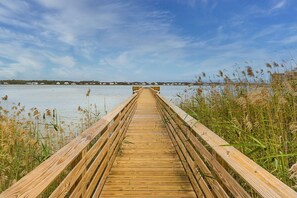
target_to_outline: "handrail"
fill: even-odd
[[[253,197],[257,196],[270,198],[275,197],[297,197],[297,193],[292,189],[256,163],[232,146],[226,146],[228,143],[202,124],[175,105],[151,89],[155,96],[158,102],[159,110],[166,125],[167,129],[195,191],[198,197],[204,196],[209,197],[217,196],[218,197]]]
[[[134,112],[138,95],[139,94],[135,93],[112,111],[97,122],[68,144],[54,154],[49,158],[1,194],[0,197],[32,197],[43,196],[58,197],[73,196],[78,197],[82,195],[85,197],[93,196],[98,197],[102,189],[104,183],[118,151]]]

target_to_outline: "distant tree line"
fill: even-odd
[[[48,80],[18,80],[12,79],[14,80],[0,80],[0,84],[9,84],[28,85],[144,85],[142,86],[149,85],[191,85],[196,84],[198,83],[184,82],[142,82],[138,81],[130,82],[122,81],[116,82],[112,82],[92,81],[68,81]]]
[[[92,81],[68,81],[48,80],[18,80],[12,79],[14,80],[0,80],[0,84],[7,84],[28,85],[139,85],[143,86],[152,85],[171,85],[179,86],[184,85],[182,86],[199,85],[217,85],[228,84],[227,82],[203,82],[199,81],[193,82],[159,82],[161,81],[153,82],[142,82],[138,81],[130,82],[123,81],[117,82],[112,82]],[[259,84],[260,83],[244,82],[233,82],[229,84]],[[267,83],[262,83],[265,84]]]

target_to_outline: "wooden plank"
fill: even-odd
[[[139,176],[123,175],[119,174],[117,175],[110,175],[109,174],[108,179],[115,179],[115,180],[119,179],[136,180],[140,179],[138,180],[148,181],[146,180],[155,181],[168,181],[169,178],[172,181],[179,181],[188,182],[189,184],[189,179],[187,175],[181,175],[177,177],[174,175],[169,176],[159,175],[149,175]]]
[[[138,191],[135,190],[131,191],[103,191],[100,197],[104,198],[105,197],[137,197],[154,198],[158,197],[159,198],[173,198],[171,197],[178,198],[195,198],[196,196],[196,194],[192,191],[165,191],[167,190],[161,191],[144,191],[146,190]]]
[[[142,190],[159,191],[163,190],[170,191],[192,191],[193,189],[191,185],[188,184],[190,183],[175,183],[175,185],[168,185],[170,184],[161,185],[157,183],[149,183],[143,184],[135,183],[131,184],[133,185],[124,183],[116,184],[106,183],[106,185],[105,190],[110,191],[119,191],[117,190],[126,191],[135,190],[137,191]]]
[[[143,180],[141,177],[141,179],[133,178],[133,180],[129,179],[111,179],[109,178],[106,182],[106,184],[121,184],[138,185],[151,185],[151,184],[164,186],[169,185],[171,186],[180,185],[179,183],[182,183],[188,185],[188,180],[174,180],[175,177],[164,177],[161,181],[159,177],[158,180],[156,178],[152,178],[147,180]]]

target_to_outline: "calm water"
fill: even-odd
[[[2,106],[9,108],[14,103],[16,104],[20,102],[28,110],[33,107],[37,107],[42,113],[46,109],[56,109],[59,115],[63,120],[74,121],[80,117],[78,110],[79,105],[83,108],[88,106],[88,104],[96,104],[102,115],[110,111],[126,99],[132,94],[132,86],[110,86],[72,85],[7,85],[0,85],[0,96],[2,97],[8,94],[8,101],[2,101]],[[178,102],[179,98],[177,94],[181,95],[185,89],[190,89],[185,86],[161,86],[161,94],[176,103]],[[91,91],[90,96],[86,98],[86,93],[89,88]]]

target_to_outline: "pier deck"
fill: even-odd
[[[142,91],[138,99],[136,109],[119,152],[108,177],[101,194],[102,197],[127,197],[131,196],[140,197],[196,197],[190,182],[184,169],[181,163],[157,108],[156,100],[151,91],[147,89]]]

